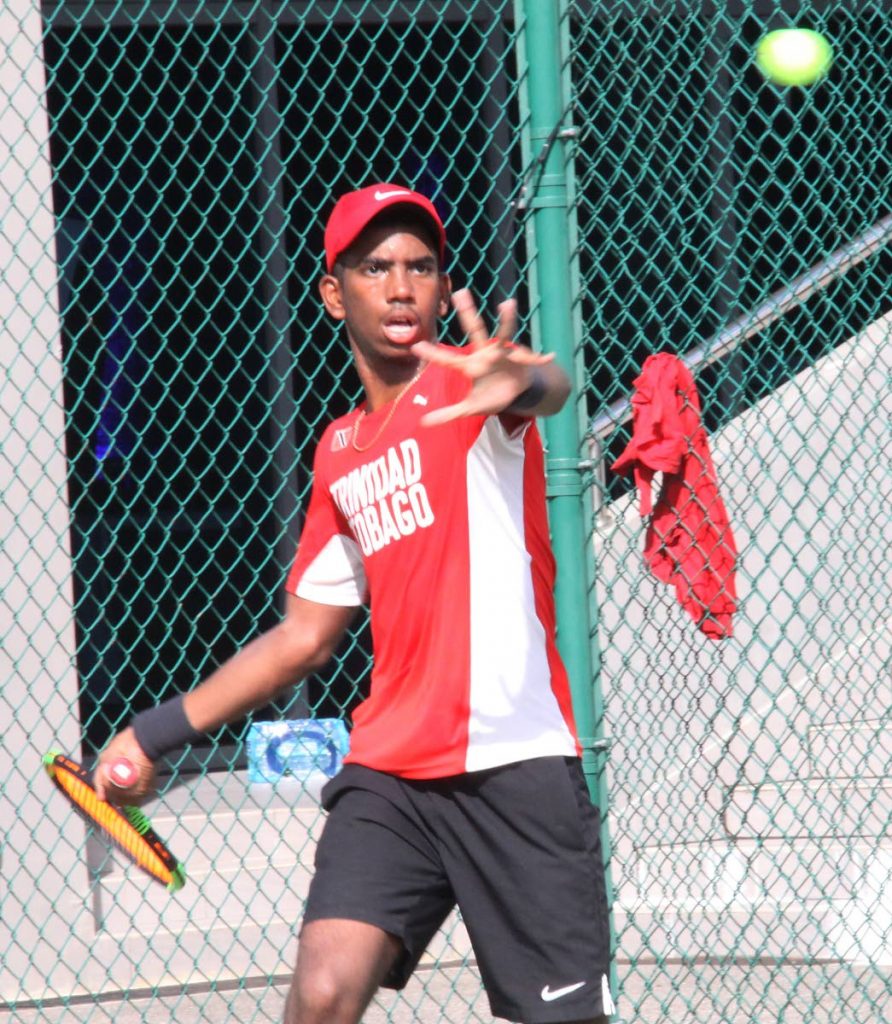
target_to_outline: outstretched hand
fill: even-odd
[[[532,368],[550,363],[554,354],[538,354],[523,346],[514,346],[513,340],[517,325],[516,303],[513,299],[500,303],[498,326],[494,336],[489,334],[469,291],[464,288],[454,293],[451,300],[462,328],[469,340],[468,350],[457,350],[427,342],[416,343],[412,348],[413,354],[426,361],[448,367],[468,377],[473,384],[463,401],[425,414],[420,421],[425,427],[440,424],[462,417],[495,414],[505,411],[531,384]]]

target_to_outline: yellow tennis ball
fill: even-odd
[[[798,28],[776,30],[768,33],[758,43],[755,54],[756,63],[763,75],[774,83],[785,86],[805,86],[813,84],[824,76],[830,68],[833,60],[832,46],[826,37],[813,30]]]

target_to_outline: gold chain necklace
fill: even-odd
[[[359,426],[366,415],[365,410],[361,410],[354,423],[352,435],[352,446],[354,450],[361,453],[367,451],[376,444],[386,429],[394,415],[397,407],[404,396],[420,378],[428,364],[424,364],[407,383],[392,401],[389,412],[372,440],[363,446],[358,445]]]

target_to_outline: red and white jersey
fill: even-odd
[[[398,402],[361,417],[358,445],[375,444],[361,453],[352,444],[359,409],[329,424],[316,449],[313,490],[296,558],[286,584],[289,591],[317,603],[351,606],[370,600],[373,659],[370,696],[355,710],[349,761],[408,778],[438,778],[541,756],[579,754],[567,675],[555,645],[554,567],[546,516],[543,450],[535,423],[514,418],[473,416],[430,428],[419,425],[421,415],[462,399],[469,382],[455,371],[430,364]]]

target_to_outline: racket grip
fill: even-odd
[[[138,772],[134,764],[127,757],[119,757],[112,762],[107,771],[107,777],[109,782],[116,787],[122,789],[128,789],[135,785],[139,778]]]

